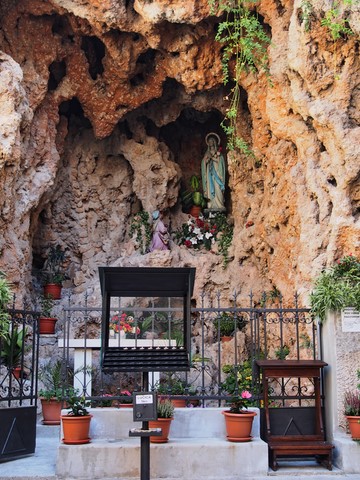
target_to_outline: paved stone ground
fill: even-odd
[[[57,450],[59,443],[59,431],[57,427],[43,427],[38,430],[37,444],[36,450],[34,455],[11,461],[0,463],[0,480],[60,480],[55,473]],[[291,462],[283,460],[279,462],[280,468],[276,473],[269,469],[268,477],[250,477],[236,476],[225,480],[273,480],[277,479],[282,480],[308,480],[314,478],[321,480],[360,480],[360,472],[357,474],[344,474],[336,468],[331,472],[312,461],[302,462]],[[111,480],[131,480],[124,478],[112,478]],[[207,478],[207,480],[220,480],[217,478],[215,479]],[[198,480],[197,479],[182,479],[181,480]],[[165,480],[180,480],[169,478]],[[102,480],[110,480],[110,479],[103,478]],[[73,480],[67,478],[62,480]],[[82,479],[85,480],[94,480],[92,479]]]

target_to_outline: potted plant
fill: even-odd
[[[346,391],[344,395],[344,413],[348,422],[350,433],[353,440],[360,440],[360,382],[356,391]],[[357,372],[358,379],[360,380],[360,369]]]
[[[187,384],[186,382],[175,375],[169,375],[168,379],[164,378],[162,379],[155,385],[155,389],[160,396],[176,396],[179,398],[171,398],[171,401],[175,407],[179,408],[186,407],[187,401],[186,395],[195,395],[197,390]]]
[[[200,190],[200,181],[198,175],[192,175],[190,179],[190,189],[184,191],[180,194],[183,207],[183,211],[190,213],[193,217],[198,217],[203,208],[207,205],[206,199],[203,195]]]
[[[39,391],[39,395],[42,406],[43,422],[44,425],[59,425],[62,405],[63,390],[62,373],[62,364],[61,360],[52,361],[50,360],[39,368],[39,379],[43,385]]]
[[[219,334],[222,341],[225,342],[230,341],[234,334],[236,330],[243,330],[247,324],[247,320],[240,316],[234,313],[226,312],[222,312],[214,321],[214,332],[216,336]]]
[[[167,398],[159,398],[157,405],[157,413],[158,419],[153,421],[149,421],[149,428],[161,428],[162,432],[162,436],[150,436],[150,442],[155,443],[167,443],[169,435],[170,428],[174,413],[174,406],[172,402]]]
[[[227,437],[228,441],[235,442],[243,442],[252,441],[251,433],[253,420],[256,415],[256,412],[249,411],[248,407],[251,403],[252,394],[247,390],[243,390],[241,394],[232,398],[229,410],[221,411],[225,418]]]
[[[310,304],[312,313],[319,318],[322,323],[325,319],[325,315],[328,310],[341,310],[346,307],[353,307],[360,312],[360,260],[354,256],[349,255],[344,257],[329,269],[322,272],[316,280],[314,290],[310,295]]]
[[[51,296],[55,300],[61,299],[61,294],[62,284],[66,277],[64,271],[65,253],[59,244],[55,246],[50,246],[48,250],[47,258],[44,265],[42,272],[43,281],[44,285],[44,296]]]
[[[55,334],[55,325],[58,319],[52,315],[52,311],[54,304],[54,300],[51,295],[47,294],[42,296],[40,301],[41,305],[41,312],[38,323],[39,327],[39,334]]]
[[[90,405],[90,403],[85,401],[84,397],[73,396],[68,397],[67,402],[69,406],[69,412],[65,415],[61,415],[61,420],[63,431],[63,443],[68,444],[85,444],[90,442],[89,433],[90,423],[92,416],[87,409]]]
[[[21,375],[22,369],[22,357],[26,350],[25,345],[25,338],[27,332],[25,328],[20,328],[15,324],[8,332],[4,333],[1,342],[0,357],[2,362],[14,376],[15,378],[19,379]]]

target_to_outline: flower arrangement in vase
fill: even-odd
[[[117,312],[111,317],[110,325],[109,323],[110,332],[114,332],[114,334],[119,334],[122,336],[126,336],[126,334],[136,335],[140,335],[140,328],[134,325],[134,317],[125,313],[119,314],[121,313]]]

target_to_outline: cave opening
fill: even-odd
[[[105,45],[100,39],[95,36],[83,36],[81,43],[81,48],[84,52],[88,62],[89,66],[89,74],[94,81],[100,75],[104,72],[104,67],[102,61],[105,55]]]
[[[52,91],[56,90],[57,87],[61,81],[66,75],[66,65],[65,61],[61,61],[59,62],[53,61],[49,66],[49,70],[48,91]]]

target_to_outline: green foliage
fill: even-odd
[[[11,286],[2,272],[0,272],[0,338],[6,337],[7,333],[9,329],[9,314],[7,313],[8,305],[11,300],[12,294],[11,290]]]
[[[271,42],[258,18],[256,11],[252,7],[256,5],[256,0],[220,0],[218,4],[219,12],[225,14],[225,19],[219,23],[215,39],[223,45],[222,54],[223,84],[227,85],[231,80],[234,84],[229,96],[230,104],[224,119],[221,125],[227,136],[228,141],[227,145],[228,151],[238,149],[248,156],[256,157],[245,140],[239,134],[237,124],[239,108],[241,98],[240,89],[240,76],[245,72],[258,73],[261,69],[269,76],[267,48]],[[210,6],[214,12],[214,2],[210,0]],[[234,68],[229,67],[234,59]]]
[[[192,175],[190,179],[190,188],[181,192],[180,195],[183,208],[184,211],[187,212],[191,209],[192,206],[199,206],[202,208],[206,207],[207,203],[205,198],[202,193],[200,187],[200,181],[198,175]]]
[[[47,254],[47,258],[45,262],[44,267],[41,273],[44,284],[61,284],[67,277],[64,271],[64,263],[66,259],[65,252],[59,244],[55,246],[51,245],[48,250]]]
[[[341,7],[341,3],[348,6],[352,6],[353,3],[352,0],[346,0],[342,2],[335,2],[331,8],[325,12],[325,17],[321,21],[321,25],[327,27],[329,30],[332,38],[334,42],[343,37],[349,35],[353,35],[352,31],[348,25],[348,18],[342,18],[343,13]]]
[[[308,0],[302,0],[302,2],[300,6],[301,13],[300,14],[302,22],[303,22],[305,31],[307,32],[310,30],[311,22],[311,17],[313,10],[312,3]]]
[[[1,343],[1,350],[0,357],[2,361],[8,368],[12,369],[19,366],[21,362],[23,347],[24,345],[24,353],[25,351],[25,338],[28,330],[24,329],[20,328],[15,324],[12,329],[4,334]]]
[[[85,416],[89,415],[89,410],[88,412],[87,408],[90,407],[90,402],[85,401],[85,397],[84,396],[80,397],[76,395],[76,393],[73,394],[68,397],[67,402],[69,406],[69,410],[68,415],[77,416]]]
[[[189,248],[198,250],[204,248],[207,250],[211,250],[212,246],[216,241],[219,253],[223,256],[223,265],[225,269],[229,262],[228,251],[232,241],[233,235],[233,227],[227,220],[226,216],[221,213],[216,213],[215,215],[210,213],[208,217],[199,216],[199,218],[189,218],[188,222],[183,224],[177,232],[175,232],[175,239],[179,245],[184,245]]]
[[[276,350],[275,351],[275,355],[278,360],[285,360],[288,355],[289,355],[290,351],[289,347],[285,344],[283,346]]]
[[[236,330],[243,331],[249,321],[240,315],[235,314],[230,312],[222,312],[214,321],[214,333],[216,336],[220,330],[220,337],[225,336],[232,336]]]
[[[157,403],[157,414],[158,418],[172,418],[174,414],[174,406],[170,399],[168,399],[160,398]]]
[[[230,395],[237,396],[238,392],[247,391],[251,391],[252,387],[252,369],[250,360],[246,360],[240,365],[231,365],[227,364],[223,366],[222,370],[226,375],[226,379],[221,385],[221,389]]]
[[[52,310],[54,305],[54,301],[51,295],[44,295],[40,298],[41,312],[41,316],[42,316],[47,318],[52,317]]]
[[[151,241],[152,235],[152,227],[149,220],[149,213],[145,211],[141,211],[135,215],[131,223],[129,233],[131,238],[136,235],[135,239],[142,255],[148,252]]]
[[[160,381],[156,383],[155,388],[158,394],[163,395],[178,395],[195,394],[196,391],[194,387],[188,385],[186,381],[180,378],[174,374],[169,374],[167,378],[164,377],[160,379]]]
[[[360,311],[360,260],[352,255],[348,255],[343,258],[336,264],[329,269],[322,272],[315,282],[315,287],[310,296],[310,304],[313,315],[318,316],[320,321],[324,321],[327,310],[340,310],[346,307],[353,307]]]
[[[69,377],[63,381],[63,368],[61,360],[50,360],[39,368],[39,380],[42,382],[43,386],[39,391],[39,396],[48,400],[55,398],[60,402],[62,398],[66,388],[68,395],[74,394],[71,387],[69,392],[68,384],[71,378]]]

